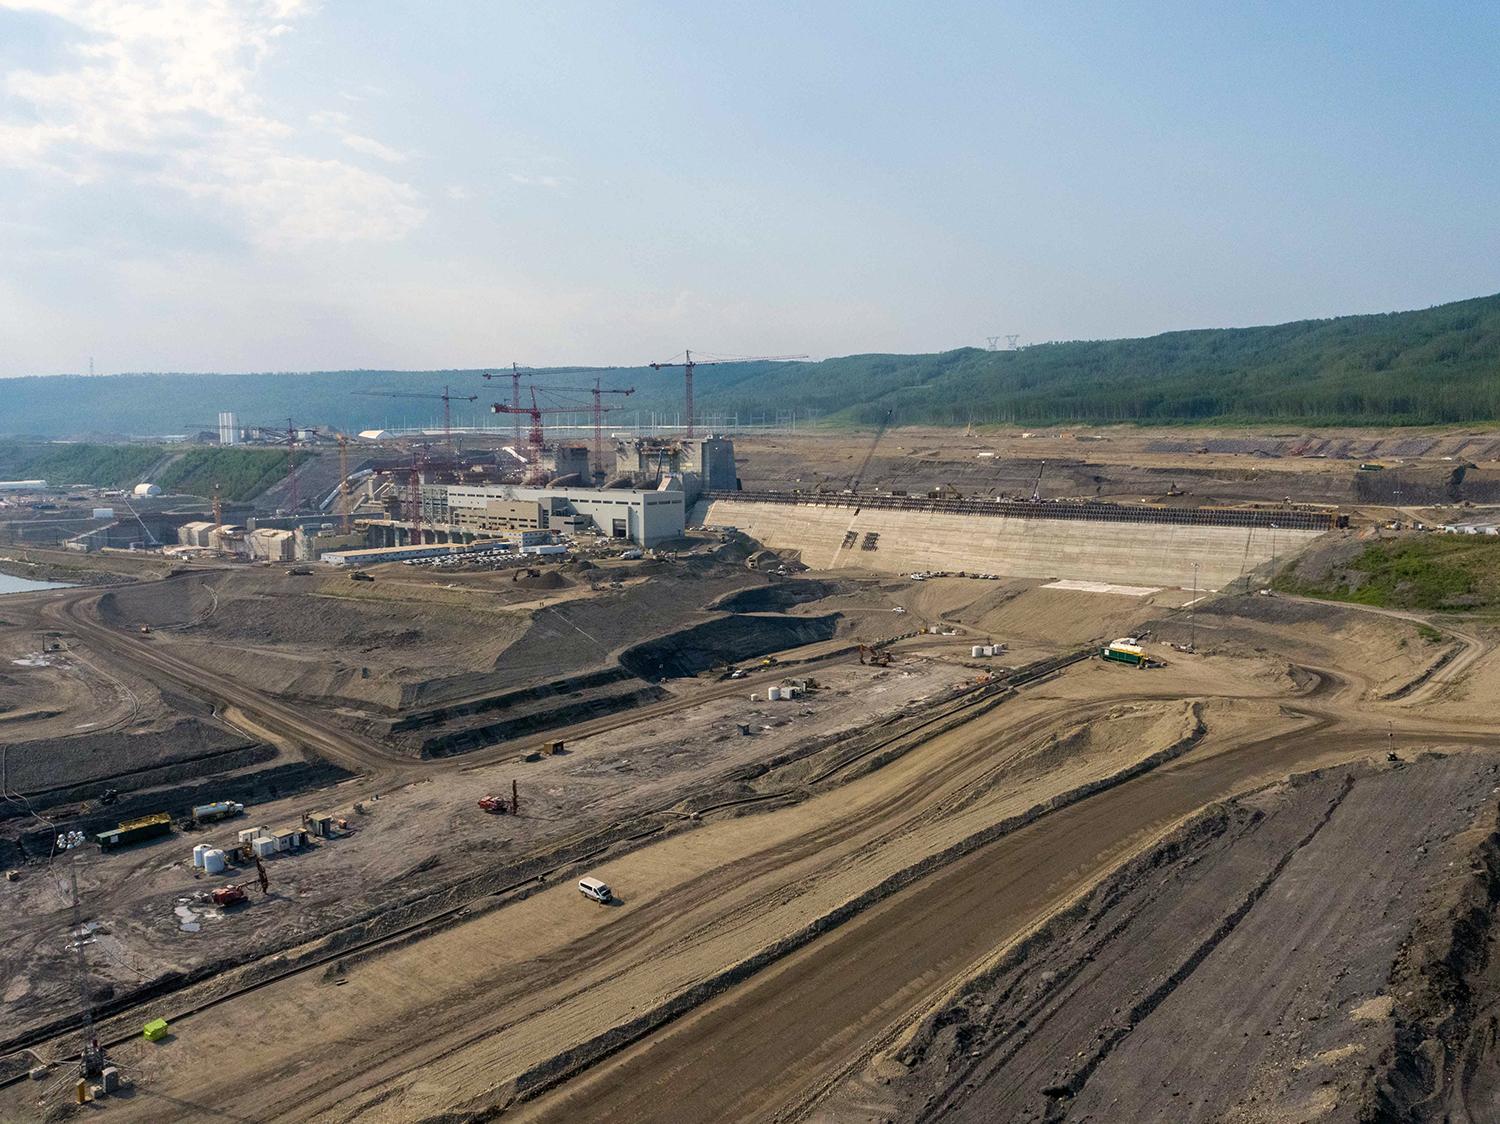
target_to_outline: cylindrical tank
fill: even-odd
[[[768,689],[767,694],[768,701],[778,701],[781,697],[781,689],[778,687],[772,687]]]
[[[212,849],[208,844],[199,843],[193,849],[193,866],[201,869],[204,865],[204,856],[206,852]]]
[[[215,874],[223,872],[226,867],[226,862],[224,852],[218,849],[208,849],[203,856],[204,861],[203,868],[208,874]]]

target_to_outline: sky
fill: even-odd
[[[1460,1],[1400,4],[1011,2],[737,4],[474,0],[0,0],[0,376],[88,371],[201,371],[635,364],[680,354],[759,355],[940,351],[1015,333],[1023,344],[1414,308],[1500,291],[1500,4]]]

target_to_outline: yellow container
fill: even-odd
[[[149,1041],[157,1041],[165,1037],[168,1031],[168,1022],[164,1019],[158,1018],[145,1024],[143,1031],[144,1038]]]

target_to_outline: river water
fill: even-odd
[[[43,581],[13,576],[5,573],[0,573],[0,596],[8,594],[67,587],[70,583]]]

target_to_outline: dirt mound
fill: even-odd
[[[165,723],[162,728],[140,732],[108,732],[21,742],[10,745],[6,752],[7,785],[10,790],[32,795],[63,786],[113,778],[122,779],[140,771],[183,762],[210,762],[226,753],[256,745],[247,738],[192,718]]]
[[[636,675],[649,680],[677,677],[690,677],[718,665],[742,661],[797,646],[830,639],[835,635],[839,613],[818,617],[734,616],[707,622],[630,648],[620,655],[620,663]]]
[[[534,576],[524,576],[517,579],[514,583],[519,588],[535,590],[555,590],[569,587],[573,584],[555,570],[546,570]]]
[[[730,612],[782,612],[797,605],[820,600],[846,592],[848,585],[834,581],[794,580],[775,583],[766,586],[739,591],[717,601],[710,608]]]

